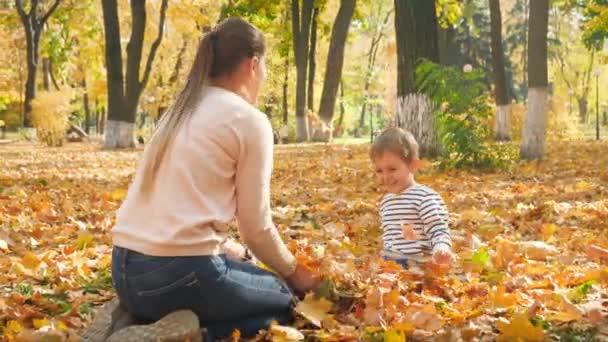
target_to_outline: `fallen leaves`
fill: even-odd
[[[323,297],[318,298],[314,298],[314,294],[307,294],[304,299],[297,304],[295,311],[302,315],[317,327],[322,327],[321,323],[327,315],[332,306],[332,302],[329,301]]]
[[[515,314],[507,324],[507,322],[499,321],[495,324],[500,333],[497,340],[506,342],[511,341],[543,341],[545,337],[542,327],[534,326],[530,321],[526,314]]]
[[[382,195],[369,163],[366,145],[317,145],[277,146],[272,191],[273,219],[299,260],[320,271],[328,280],[316,296],[308,295],[295,309],[301,316],[292,327],[273,325],[266,335],[276,341],[298,341],[309,337],[323,341],[356,340],[400,341],[443,337],[488,340],[545,340],[558,329],[576,325],[605,326],[608,309],[608,230],[608,191],[605,167],[608,163],[608,147],[597,144],[574,142],[568,150],[549,144],[547,159],[541,163],[520,163],[501,173],[480,174],[470,171],[436,171],[429,165],[416,178],[439,192],[448,205],[457,261],[452,268],[444,269],[423,260],[407,270],[378,256],[382,242],[376,206]],[[89,145],[70,144],[59,150],[26,146],[0,146],[0,289],[0,327],[4,340],[13,341],[19,335],[30,338],[62,335],[61,342],[70,338],[68,332],[81,330],[90,321],[94,307],[114,296],[110,277],[111,233],[115,212],[126,194],[140,151],[108,152]],[[404,237],[415,237],[413,227],[403,226]]]

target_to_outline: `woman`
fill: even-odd
[[[273,319],[284,325],[291,320],[293,297],[292,292],[303,293],[318,286],[318,276],[296,262],[294,257],[284,244],[272,223],[270,205],[270,184],[272,164],[273,133],[266,116],[254,107],[259,90],[266,76],[264,60],[265,44],[262,32],[241,18],[228,18],[202,39],[185,86],[162,119],[158,129],[147,146],[126,198],[118,212],[113,234],[112,279],[122,306],[139,320],[155,321],[176,310],[192,310],[208,333],[207,340],[227,337],[237,328],[245,338],[267,327]],[[226,253],[246,256],[249,250],[227,239],[228,224],[235,216],[238,223],[240,237],[256,257],[279,274],[288,286],[276,275],[245,262],[226,257]]]

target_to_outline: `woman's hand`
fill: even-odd
[[[298,264],[295,270],[286,280],[288,284],[294,291],[298,296],[303,296],[306,292],[317,289],[321,282],[321,277],[318,273],[313,271],[304,265]]]

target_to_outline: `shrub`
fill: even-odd
[[[71,110],[71,106],[70,102],[72,98],[73,94],[71,90],[40,92],[32,102],[32,125],[36,128],[38,138],[49,146],[62,146],[69,123],[69,117]]]
[[[488,94],[488,90],[483,80],[484,75],[478,69],[466,73],[454,67],[443,66],[424,60],[417,69],[416,73],[419,91],[429,96],[433,104],[437,127],[443,146],[443,158],[441,162],[441,167],[471,167],[483,169],[492,169],[504,166],[509,154],[504,146],[492,143],[492,130],[490,126],[492,111],[491,100]]]

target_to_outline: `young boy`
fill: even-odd
[[[408,267],[408,260],[415,261],[423,261],[428,255],[432,256],[433,261],[440,264],[450,264],[453,259],[451,249],[452,243],[448,226],[448,212],[444,203],[439,194],[427,186],[415,183],[414,174],[419,164],[418,153],[418,145],[412,134],[399,128],[388,128],[377,137],[370,150],[370,157],[375,167],[375,173],[387,192],[380,204],[379,210],[383,232],[383,241],[384,245],[382,254],[386,260],[393,260],[404,267]]]

